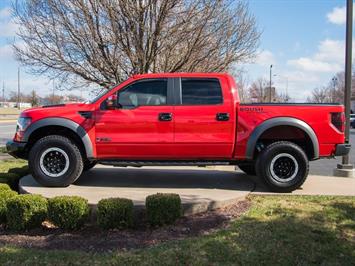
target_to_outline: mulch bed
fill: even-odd
[[[157,244],[165,241],[182,239],[184,238],[208,234],[218,229],[225,228],[231,220],[237,218],[249,209],[251,205],[250,200],[244,200],[227,207],[213,211],[181,218],[173,225],[154,229],[148,228],[143,224],[137,226],[137,228],[128,230],[102,230],[95,226],[87,226],[80,230],[74,231],[67,231],[56,228],[45,222],[42,228],[19,233],[13,232],[0,228],[0,246],[5,245],[10,245],[19,247],[43,249],[48,250],[52,249],[61,250],[79,250],[89,252],[95,252],[136,249]]]

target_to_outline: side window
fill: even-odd
[[[119,92],[118,97],[118,102],[122,108],[127,108],[125,109],[134,108],[140,106],[150,106],[167,105],[167,79],[157,79],[155,80],[144,80],[133,83],[135,84],[130,85],[121,92]]]
[[[212,105],[219,104],[223,103],[223,99],[221,87],[218,79],[184,79],[184,77],[181,81],[182,91],[182,105]]]

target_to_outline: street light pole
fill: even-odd
[[[332,79],[333,85],[332,96],[332,100],[335,104],[336,96],[335,98],[336,94],[336,87],[337,79],[338,78],[334,77]]]
[[[351,96],[352,69],[352,34],[353,12],[353,0],[347,0],[347,4],[346,27],[346,47],[345,70],[345,95],[344,99],[346,123],[345,128],[345,142],[349,144],[350,121]],[[342,165],[349,164],[349,156],[345,155],[342,159]]]
[[[353,12],[353,0],[347,0],[346,21],[346,41],[345,64],[345,91],[344,95],[345,115],[345,143],[349,143],[350,121],[351,96],[352,69],[352,34]],[[334,176],[349,177],[355,177],[355,170],[353,165],[349,163],[349,155],[344,155],[342,158],[342,164],[338,164],[334,171]]]
[[[271,93],[272,87],[272,69],[273,65],[271,63],[270,68],[270,78],[269,91],[270,89],[269,94],[269,101],[272,102],[272,91]]]

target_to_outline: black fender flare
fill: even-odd
[[[82,127],[77,123],[69,119],[64,118],[60,118],[52,117],[50,118],[46,118],[36,121],[33,123],[25,130],[23,138],[23,142],[28,142],[29,139],[32,133],[36,130],[43,127],[48,126],[61,126],[69,129],[79,136],[79,137],[82,141],[83,142],[87,158],[94,158],[93,153],[93,146],[91,140],[88,135],[84,128]]]
[[[308,124],[301,120],[295,118],[289,117],[278,117],[276,118],[272,118],[265,121],[259,125],[254,129],[249,137],[247,144],[246,153],[246,159],[251,160],[253,159],[256,145],[259,138],[265,131],[271,128],[278,126],[293,126],[298,128],[304,131],[308,136],[312,142],[313,148],[314,153],[311,159],[315,159],[319,158],[319,144],[318,139],[314,131]]]

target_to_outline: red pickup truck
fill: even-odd
[[[289,192],[300,187],[307,178],[310,160],[348,154],[351,145],[344,144],[344,106],[335,104],[318,105],[308,104],[240,104],[236,84],[229,74],[199,73],[136,74],[124,82],[87,103],[66,104],[28,109],[20,114],[16,133],[13,140],[7,143],[7,151],[15,157],[28,159],[30,170],[34,178],[44,186],[67,186],[75,181],[83,171],[89,170],[97,163],[116,166],[179,165],[236,165],[247,174],[260,176],[272,191]]]

